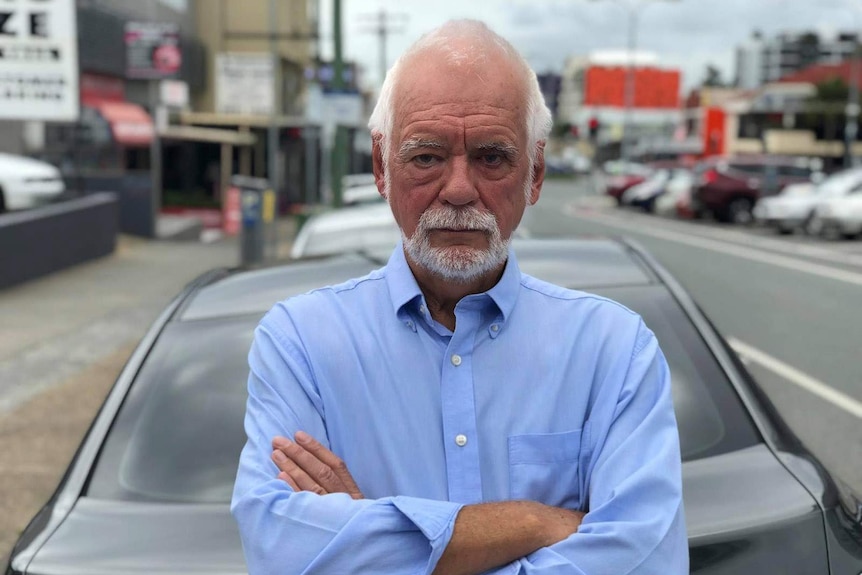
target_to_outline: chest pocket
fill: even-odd
[[[508,437],[510,498],[514,499],[531,500],[549,505],[571,509],[581,508],[579,469],[579,461],[582,457],[581,448],[582,430],[576,430],[559,433],[531,434],[512,436]]]

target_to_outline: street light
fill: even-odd
[[[635,54],[637,43],[637,29],[639,12],[651,3],[662,2],[677,2],[681,0],[634,0],[630,1],[620,0],[589,0],[593,2],[611,1],[627,11],[627,31],[628,41],[627,66],[624,90],[624,110],[621,141],[621,152],[623,159],[628,159],[630,154],[629,143],[629,136],[632,110],[634,106],[635,96]]]

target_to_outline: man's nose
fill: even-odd
[[[457,206],[468,205],[474,202],[478,199],[478,191],[472,179],[469,160],[466,156],[457,155],[451,159],[446,181],[439,195],[439,201]]]

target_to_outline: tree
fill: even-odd
[[[706,67],[705,77],[702,83],[703,87],[723,87],[727,84],[723,81],[721,70],[716,65],[709,63]]]
[[[848,100],[849,86],[841,77],[833,77],[816,84],[816,95],[811,98],[817,102],[838,102],[843,103]]]

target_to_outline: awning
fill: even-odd
[[[117,144],[129,147],[146,147],[152,142],[154,135],[154,126],[150,115],[139,105],[128,102],[109,102],[105,101],[93,105],[102,117],[109,123],[112,135]]]

